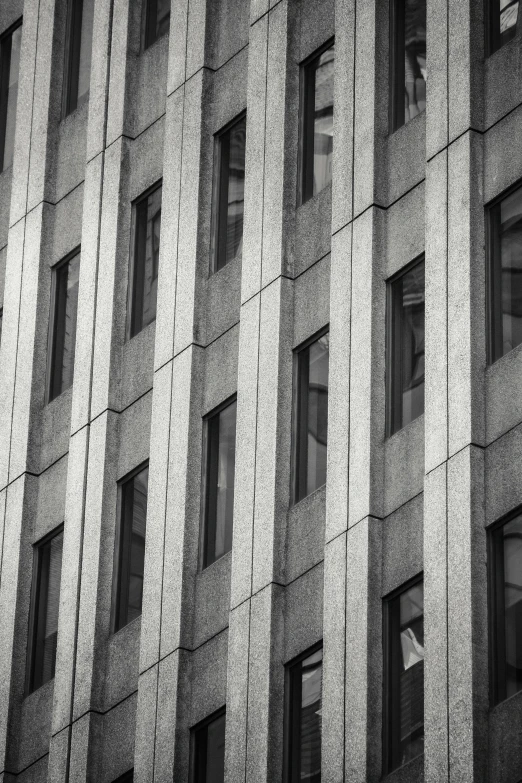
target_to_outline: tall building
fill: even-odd
[[[522,34],[518,0],[166,0],[0,0],[0,783],[400,783],[521,783],[522,765]]]

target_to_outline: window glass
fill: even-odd
[[[89,95],[92,51],[92,43],[94,12],[94,0],[70,0],[69,11],[69,20],[67,48],[67,77],[65,83],[66,94],[65,103],[65,114],[69,114],[88,99]]]
[[[389,707],[387,716],[389,741],[388,748],[388,772],[423,753],[424,747],[424,641],[423,618],[423,583],[417,583],[389,602],[389,654],[387,690]]]
[[[391,283],[391,340],[389,360],[389,389],[390,399],[389,434],[399,430],[424,412],[425,312],[425,268],[423,260]]]
[[[13,31],[0,39],[0,172],[11,166],[13,161],[18,83],[22,27],[20,23]]]
[[[207,420],[207,495],[205,529],[204,567],[209,565],[230,550],[232,546],[233,514],[234,496],[236,422],[237,404],[235,400]]]
[[[332,178],[333,124],[334,56],[334,46],[331,47],[312,60],[305,68],[304,114],[303,131],[303,189],[302,198],[303,202],[315,195],[328,185]]]
[[[395,0],[393,7],[392,31],[393,39],[392,43],[393,63],[392,87],[393,93],[392,130],[399,128],[425,109],[426,105],[426,0]]]
[[[224,783],[225,737],[226,717],[224,712],[194,732],[194,756],[195,766],[194,783]]]
[[[325,334],[297,353],[297,402],[296,443],[295,498],[296,502],[325,484],[326,480],[327,454],[328,394],[329,358],[329,335]]]
[[[213,255],[215,272],[231,261],[242,258],[243,220],[244,208],[245,153],[246,135],[246,118],[244,116],[228,129],[217,137],[217,147],[219,159],[217,170],[219,182],[216,190],[217,208]]]
[[[52,333],[52,351],[49,400],[53,399],[71,386],[73,382],[76,335],[76,330],[80,260],[80,252],[54,269],[54,313]]]
[[[121,500],[122,512],[120,532],[120,548],[118,596],[118,601],[115,624],[115,631],[119,629],[141,615],[142,607],[147,507],[148,483],[148,466],[123,483],[121,487]]]
[[[494,361],[510,351],[522,342],[522,187],[503,199],[491,209],[491,235],[490,240],[492,300],[491,304],[492,312],[491,324],[493,329],[491,359]]]
[[[171,0],[147,0],[146,7],[145,34],[145,39],[144,48],[147,48],[163,35],[169,32],[170,20]]]
[[[138,201],[134,206],[134,250],[130,334],[131,338],[156,319],[157,305],[157,295],[161,225],[162,186],[159,186],[146,196]]]
[[[514,38],[517,32],[518,17],[519,11],[519,0],[489,0],[489,39],[488,43],[489,55]]]
[[[32,609],[33,615],[33,645],[32,668],[30,675],[30,691],[35,690],[53,678],[55,674],[59,605],[62,560],[63,542],[63,533],[61,530],[57,535],[38,547],[36,557],[36,580],[35,601]]]
[[[507,698],[522,690],[522,516],[520,514],[495,531],[494,535],[497,555],[496,562],[497,601],[496,608],[497,629],[494,640],[497,664],[495,673],[497,701]]]
[[[290,763],[290,783],[299,783],[303,781],[310,783],[320,783],[321,777],[322,705],[322,648],[292,666],[290,673],[291,697],[290,736],[291,746],[289,755]]]

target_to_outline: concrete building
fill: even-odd
[[[522,653],[520,521],[522,498],[522,341],[518,273],[522,269],[519,190],[510,191],[522,178],[522,34],[517,26],[518,2],[484,11],[482,0],[427,0],[427,12],[410,0],[152,0],[0,0],[0,304],[3,308],[0,371],[0,783],[108,783],[120,779],[144,783],[297,783],[419,783],[518,783],[522,777]]]

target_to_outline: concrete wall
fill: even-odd
[[[477,0],[428,0],[428,110],[389,136],[389,9],[387,0],[172,0],[171,33],[140,52],[141,0],[96,0],[90,102],[61,119],[66,0],[8,0],[0,5],[0,34],[24,14],[14,165],[0,175],[0,301],[4,314],[0,361],[0,780],[109,783],[133,766],[137,783],[188,781],[190,727],[226,704],[226,783],[283,783],[284,665],[323,638],[323,782],[376,783],[382,776],[382,598],[423,570],[425,589],[425,755],[388,776],[395,783],[516,783],[522,775],[522,693],[490,710],[488,701],[486,527],[522,502],[521,347],[486,367],[484,205],[522,177],[522,80],[521,35],[484,61],[482,4]],[[424,251],[426,258],[426,414],[385,439],[385,281]],[[328,323],[331,327],[328,484],[294,506],[290,502],[292,350]],[[237,391],[238,408],[233,550],[204,571],[199,570],[202,432],[204,415]],[[335,34],[335,142],[332,185],[297,207],[299,64]],[[143,615],[113,635],[110,623],[118,481],[147,458],[150,462]],[[214,134],[247,109],[244,257],[209,277]],[[33,544],[64,521],[64,547],[56,677],[36,692],[24,695]],[[163,197],[157,320],[128,342],[125,335],[132,200],[162,177]],[[82,244],[74,387],[46,405],[45,386],[52,265]]]

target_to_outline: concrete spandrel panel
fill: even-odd
[[[196,575],[195,580],[194,607],[194,628],[192,644],[193,648],[198,647],[225,629],[229,624],[230,592],[231,553],[227,553]]]
[[[386,595],[399,588],[409,580],[421,573],[423,569],[423,515],[424,501],[422,492],[391,514],[383,521],[382,532],[383,537],[382,550],[382,594]],[[406,540],[408,544],[407,550],[403,547]]]
[[[424,415],[421,415],[388,438],[384,444],[384,515],[387,516],[409,500],[423,491],[424,473],[424,460],[425,424]]]
[[[288,510],[286,527],[285,564],[285,583],[287,584],[319,563],[324,557],[326,486],[322,486]]]
[[[135,744],[135,730],[137,695],[135,694],[120,703],[106,713],[103,717],[94,716],[103,722],[94,730],[99,730],[102,749],[102,755],[100,761],[100,783],[111,783],[120,775],[132,768],[133,764]]]
[[[295,230],[295,258],[292,271],[295,278],[329,253],[331,249],[332,193],[332,186],[327,186],[299,207],[296,212]]]
[[[286,585],[285,592],[284,653],[283,655],[285,662],[290,661],[323,639],[323,593],[324,581],[323,564],[320,563]]]
[[[522,382],[522,344],[514,349],[486,368],[485,381],[485,398],[486,439],[488,445],[516,426],[522,421],[522,401],[518,392]]]
[[[122,348],[121,377],[121,389],[120,398],[122,410],[152,391],[154,374],[153,370],[156,323],[152,322],[131,339],[126,341]]]
[[[53,171],[49,186],[50,196],[55,203],[65,197],[84,180],[87,151],[87,134],[88,112],[89,106],[86,102],[69,115],[63,118],[58,127],[56,136],[56,144],[53,154]]]
[[[522,101],[522,60],[520,56],[520,41],[516,38],[504,45],[494,53],[485,59],[483,68],[484,88],[484,128],[488,129],[519,106]],[[508,73],[510,78],[505,78]]]
[[[522,142],[522,105],[517,108],[484,134],[484,156],[483,160],[484,172],[484,203],[487,203],[498,196],[506,189],[517,182],[522,176],[522,162],[519,158],[518,151]]]
[[[319,4],[312,0],[303,0],[299,5],[300,21],[299,42],[300,46],[299,59],[301,61],[305,59],[332,37],[334,37],[336,8],[335,0],[325,0]]]
[[[426,235],[425,218],[426,203],[425,198],[425,182],[423,181],[416,186],[388,208],[386,215],[386,264],[385,277],[388,278],[395,274],[413,260],[425,252]]]
[[[388,176],[387,199],[387,204],[392,204],[404,196],[407,192],[421,183],[425,177],[426,164],[425,160],[426,148],[426,112],[422,112],[399,128],[387,138],[387,172]]]
[[[123,478],[134,469],[149,458],[150,450],[151,417],[152,399],[152,389],[150,392],[142,396],[120,414],[118,422],[119,428],[119,451],[117,468],[118,480]]]
[[[207,414],[224,401],[237,392],[237,380],[240,324],[237,324],[208,346],[205,351],[205,387],[203,400],[203,415]]]
[[[210,18],[210,41],[208,45],[208,61],[212,68],[219,68],[233,57],[244,47],[248,45],[249,31],[249,0],[212,0],[208,5],[207,13]]]
[[[138,57],[132,61],[129,71],[128,82],[127,107],[125,121],[125,130],[131,132],[135,139],[160,118],[165,112],[168,58],[169,36],[164,35]]]
[[[522,425],[518,425],[488,446],[485,453],[485,473],[486,489],[485,493],[486,505],[486,524],[489,525],[522,504],[522,486],[519,478],[522,467]]]
[[[241,261],[236,259],[226,265],[216,273],[211,275],[206,282],[206,303],[204,315],[205,319],[205,344],[208,345],[215,340],[228,329],[233,329],[240,319],[241,277]]]
[[[26,768],[48,753],[50,741],[53,693],[53,681],[51,680],[23,700],[22,704],[19,729],[18,768],[22,770]]]
[[[509,783],[520,779],[520,759],[522,755],[522,695],[519,691],[517,695],[496,706],[490,713],[489,722],[489,779],[494,780],[498,783]]]

